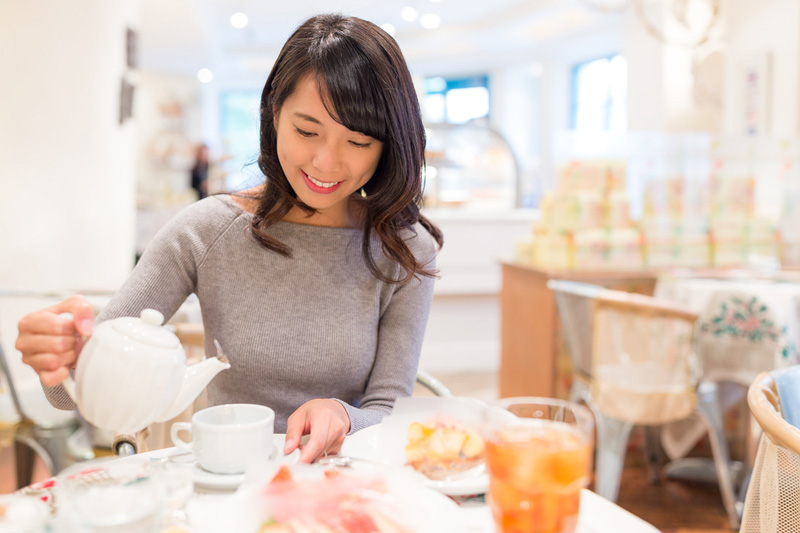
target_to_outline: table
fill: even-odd
[[[663,276],[658,279],[654,292],[656,296],[687,305],[698,313],[698,350],[703,366],[703,382],[722,386],[718,401],[723,412],[742,401],[748,387],[759,373],[794,364],[798,361],[798,330],[800,326],[800,280],[788,278],[775,280],[731,277],[726,279],[716,279],[674,276]],[[666,427],[662,435],[662,442],[668,454],[673,458],[682,457],[688,453],[706,431],[698,424],[690,425],[685,423]],[[746,454],[752,456],[753,449]]]
[[[577,533],[597,533],[605,531],[608,524],[613,524],[615,533],[658,533],[656,528],[613,503],[584,488],[581,494],[581,508]],[[454,524],[451,533],[490,533],[494,531],[490,510],[481,500],[475,502],[462,504],[457,512],[463,523]],[[168,457],[181,453],[175,448],[167,448],[137,455],[115,459],[107,464],[143,464],[149,461]],[[194,498],[202,499],[207,502],[218,502],[231,497],[232,492],[196,491]],[[58,533],[57,527],[52,533]]]
[[[722,435],[724,414],[735,406],[742,406],[734,413],[737,430],[727,432],[720,438],[723,456],[729,457],[727,436],[743,441],[742,461],[730,462],[732,490],[736,490],[735,485],[747,482],[746,472],[752,467],[758,440],[749,429],[749,417],[743,403],[747,388],[761,372],[797,363],[798,328],[800,324],[800,282],[796,276],[772,279],[731,276],[721,279],[674,276],[663,276],[657,280],[655,296],[686,305],[698,313],[697,332],[697,348],[703,368],[699,399],[718,422],[718,432]],[[717,477],[709,460],[699,458],[683,459],[706,433],[705,426],[696,420],[689,419],[664,426],[660,440],[667,454],[673,461],[666,470],[668,476],[711,480]],[[733,504],[739,516],[743,507],[741,499]]]
[[[664,276],[658,279],[654,292],[656,296],[687,305],[699,314],[698,331],[704,378],[715,381],[732,381],[748,387],[759,373],[796,363],[798,359],[798,329],[800,325],[800,281],[751,279],[711,279]]]

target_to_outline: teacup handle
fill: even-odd
[[[172,426],[170,432],[172,442],[180,451],[192,452],[192,444],[183,440],[178,435],[180,431],[187,431],[192,434],[192,426],[190,422],[175,422]]]

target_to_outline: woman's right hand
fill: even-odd
[[[83,296],[73,296],[54,306],[31,313],[22,318],[18,324],[19,334],[15,346],[22,354],[22,360],[36,371],[44,385],[52,387],[61,383],[69,374],[70,369],[74,367],[83,345],[83,338],[91,335],[94,323],[94,310]],[[72,318],[63,314],[70,313]]]

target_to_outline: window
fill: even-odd
[[[255,163],[257,159],[259,151],[260,102],[261,92],[254,90],[231,90],[221,93],[221,105],[220,130],[225,152],[230,158],[223,162],[223,168],[226,172],[225,185],[227,190],[236,191],[255,186],[263,182],[263,178],[260,171]]]
[[[440,77],[426,78],[425,83],[425,95],[422,103],[423,113],[426,120],[431,123],[441,123],[462,124],[477,118],[489,117],[489,101],[488,76],[476,76],[471,78],[448,79]]]
[[[625,133],[627,120],[626,108],[627,86],[627,62],[621,54],[582,63],[574,67],[572,74],[572,100],[570,125],[573,130],[587,133],[598,132]]]

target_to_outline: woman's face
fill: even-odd
[[[322,218],[335,225],[348,225],[351,220],[349,200],[352,194],[360,189],[371,178],[379,163],[383,143],[362,133],[353,131],[334,120],[325,109],[314,78],[308,75],[299,81],[294,91],[285,101],[275,118],[278,157],[283,170],[298,198],[307,205],[317,210]]]

